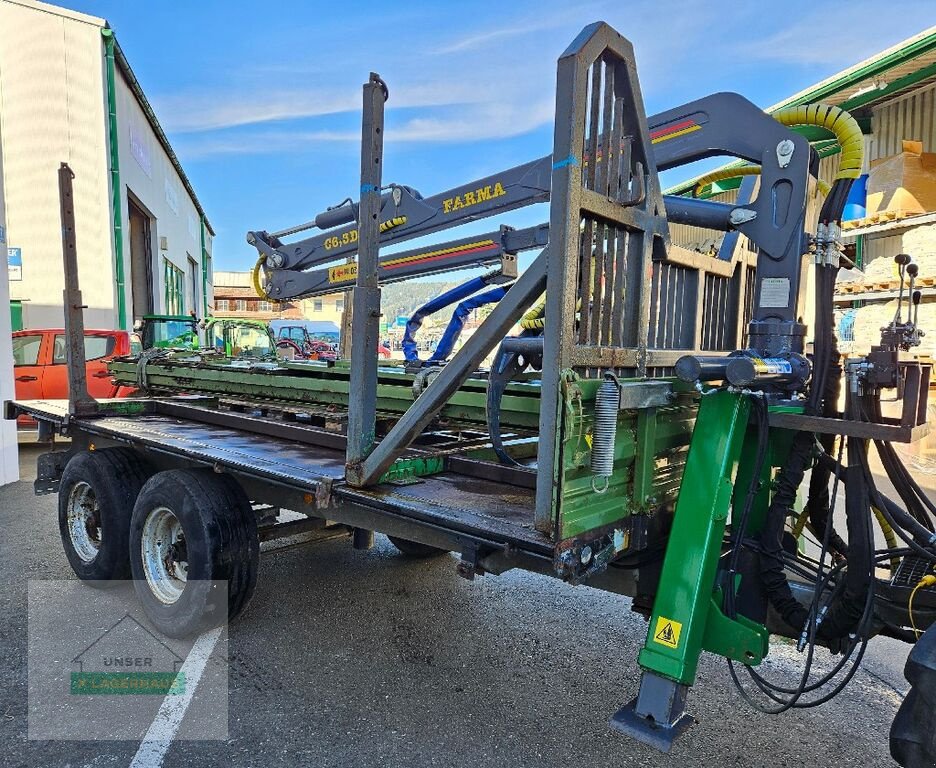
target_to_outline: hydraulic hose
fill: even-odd
[[[411,316],[406,325],[402,342],[402,347],[406,361],[415,362],[419,360],[415,335],[421,326],[425,318],[456,302],[466,299],[481,289],[489,285],[494,274],[492,273],[474,278],[447,291],[426,303]],[[457,309],[445,332],[443,339],[448,347],[449,353],[462,327],[468,310],[461,311]],[[485,303],[499,300],[506,293],[506,288],[499,288],[481,295],[486,297]],[[433,355],[434,362],[444,359]]]
[[[541,330],[545,328],[546,295],[544,294],[541,298],[527,313],[523,315],[519,323],[522,329],[526,331]]]
[[[863,160],[863,138],[860,126],[850,114],[836,106],[817,103],[813,104],[800,105],[783,108],[772,114],[774,118],[787,127],[805,125],[821,127],[833,132],[841,148],[841,157],[839,169],[835,177],[835,181],[847,179],[854,180],[860,176]]]
[[[734,167],[718,169],[702,176],[696,180],[693,196],[698,197],[706,186],[721,181],[747,176],[761,176],[761,166],[752,164]],[[824,197],[829,193],[831,186],[820,178],[816,182],[819,193]]]
[[[271,301],[278,302],[278,300],[269,296],[263,288],[261,283],[260,276],[261,269],[264,264],[266,259],[266,255],[260,255],[251,271],[251,283],[258,297]]]
[[[831,640],[843,637],[854,630],[864,613],[869,591],[873,591],[873,566],[874,552],[870,510],[871,503],[862,465],[867,460],[867,441],[848,438],[848,466],[845,470],[846,510],[846,521],[848,537],[848,556],[844,579],[844,592],[829,605],[825,619],[818,628],[817,635],[820,639]],[[850,402],[855,398],[849,397],[849,417],[858,421],[860,414],[857,403]]]
[[[465,321],[472,310],[484,305],[497,302],[505,296],[511,285],[496,287],[488,291],[473,296],[458,304],[446,328],[438,342],[436,349],[430,357],[426,364],[444,362],[449,357],[460,334],[463,329]]]
[[[833,132],[841,148],[840,166],[834,181],[847,181],[847,185],[839,185],[839,190],[846,187],[845,198],[852,181],[860,176],[863,159],[863,138],[860,126],[849,113],[836,106],[818,103],[786,107],[772,114],[774,118],[787,127],[801,126],[813,126],[827,129]],[[717,169],[702,176],[696,181],[692,196],[698,197],[704,187],[716,182],[746,176],[761,174],[761,166],[753,164]],[[827,199],[834,187],[817,178],[817,186],[821,195]],[[841,209],[845,208],[844,196],[841,201]],[[828,219],[834,221],[839,217]]]

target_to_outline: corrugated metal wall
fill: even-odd
[[[872,108],[872,136],[869,142],[868,160],[871,161],[899,153],[903,139],[922,141],[924,152],[936,152],[936,84],[932,84]]]

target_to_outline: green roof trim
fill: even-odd
[[[791,97],[785,101],[777,104],[766,111],[773,112],[784,107],[814,102],[842,92],[870,78],[874,78],[921,55],[936,50],[936,27],[933,27],[842,72]],[[868,95],[872,98],[878,98],[878,94],[872,91]],[[867,98],[864,103],[871,100]]]

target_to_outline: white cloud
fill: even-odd
[[[443,115],[413,117],[389,128],[385,136],[387,144],[416,142],[425,143],[461,143],[514,137],[551,123],[554,109],[553,100],[545,99],[533,104],[495,103],[463,105],[445,110]],[[254,131],[235,135],[193,134],[187,135],[176,142],[181,155],[188,160],[227,154],[250,154],[254,155],[307,151],[316,144],[360,144],[360,131],[278,129]]]
[[[361,99],[359,88],[352,85],[343,90],[309,87],[235,94],[214,92],[190,91],[156,100],[158,114],[164,115],[163,122],[166,130],[177,133],[210,131],[273,122],[318,117],[360,111]],[[406,85],[392,88],[392,107],[397,108],[435,107],[480,100],[476,89],[445,81]]]
[[[921,19],[916,31],[922,31],[927,19],[932,19],[933,0],[911,0],[903,2],[889,12],[883,12],[880,3],[869,0],[851,0],[846,11],[835,14],[835,24],[829,28],[830,34],[817,36],[816,31],[828,26],[830,8],[820,8],[785,25],[773,34],[738,45],[736,49],[740,55],[750,59],[775,61],[798,65],[824,65],[845,68],[898,43],[913,33],[914,24],[907,21],[914,18]]]

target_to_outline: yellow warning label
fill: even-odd
[[[329,268],[328,273],[328,279],[329,283],[343,282],[349,280],[355,280],[357,276],[357,263],[350,263]]]
[[[674,649],[678,647],[682,626],[680,622],[660,616],[657,620],[653,638],[655,642]]]

